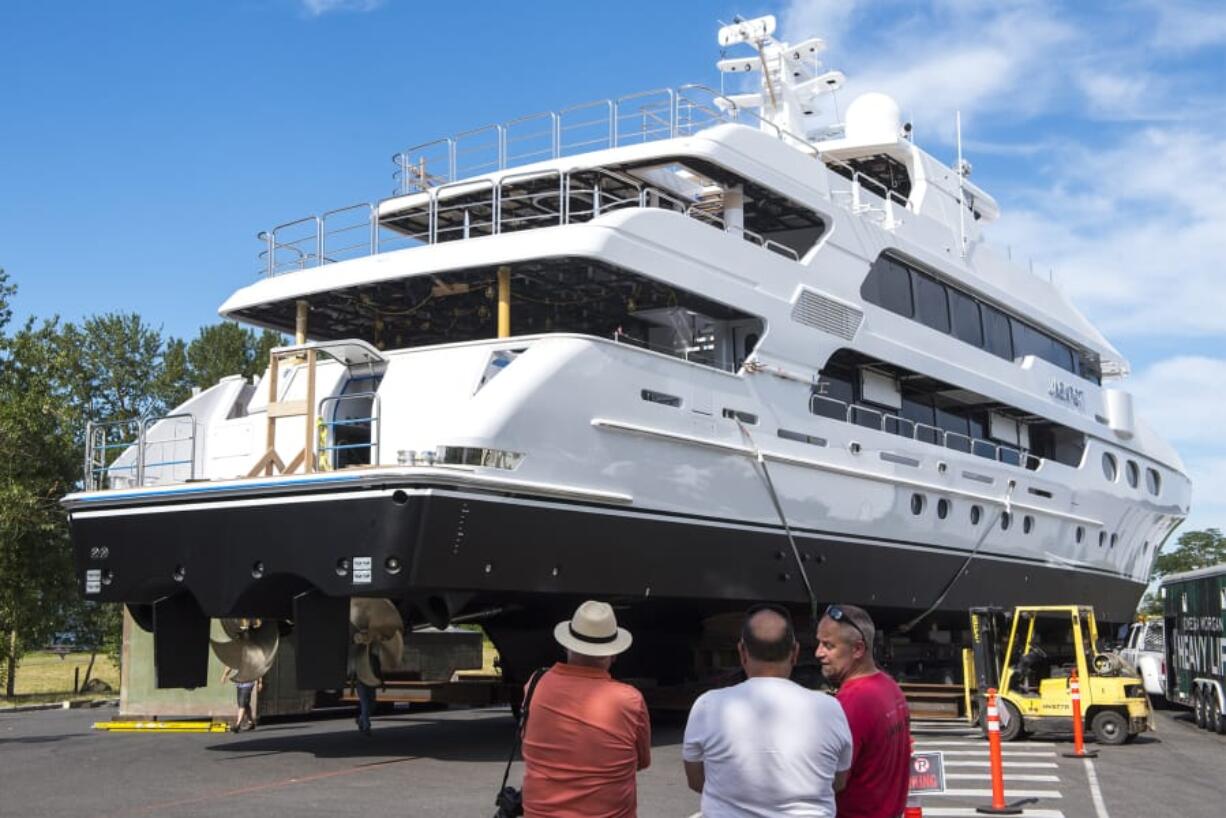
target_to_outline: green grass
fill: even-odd
[[[28,654],[18,663],[15,678],[15,699],[0,698],[0,707],[5,705],[28,704],[71,699],[88,699],[117,697],[119,688],[119,670],[109,658],[101,654],[97,656],[90,678],[98,678],[110,685],[113,692],[109,694],[73,696],[74,668],[79,668],[82,680],[89,661],[89,653],[69,653],[62,657],[54,653],[42,651]]]

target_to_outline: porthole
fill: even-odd
[[[1102,467],[1105,478],[1110,482],[1115,482],[1118,474],[1118,462],[1114,455],[1109,452],[1104,452],[1102,459]]]
[[[1117,541],[1117,534],[1113,533],[1110,538],[1110,548],[1115,548]]]
[[[1138,464],[1132,460],[1126,461],[1126,473],[1127,481],[1130,487],[1134,488],[1138,487],[1140,471]]]
[[[1146,473],[1146,478],[1147,488],[1150,494],[1156,496],[1160,495],[1161,485],[1161,476],[1154,468],[1147,468]]]
[[[978,505],[972,505],[970,511],[970,520],[972,525],[978,525],[980,521],[982,513],[981,507]]]
[[[1099,536],[1099,540],[1098,544],[1100,548],[1105,545],[1106,533],[1100,531]]]
[[[1030,515],[1025,515],[1023,521],[1023,530],[1025,534],[1030,534],[1033,528],[1034,522],[1034,518]]]
[[[1083,541],[1085,532],[1083,526],[1077,526],[1075,534],[1075,541],[1079,544]]]
[[[946,519],[950,509],[950,502],[946,499],[942,498],[938,501],[936,513],[939,519]]]
[[[914,492],[911,497],[910,505],[912,514],[918,516],[923,512],[925,503],[923,495]]]
[[[1002,513],[1000,519],[1000,525],[1002,530],[1008,530],[1011,523],[1011,514],[1006,511]]]

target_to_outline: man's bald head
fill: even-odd
[[[793,625],[790,615],[784,608],[772,606],[764,606],[751,609],[744,621],[741,634],[741,641],[749,658],[762,662],[781,662],[789,660],[797,643]]]

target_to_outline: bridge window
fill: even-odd
[[[1101,380],[1097,359],[1092,353],[1078,350],[1027,322],[1011,316],[963,291],[922,272],[912,265],[883,253],[871,266],[861,288],[861,295],[867,301],[944,333],[1010,361],[1030,354],[1095,383]]]
[[[949,333],[950,327],[949,308],[945,285],[923,274],[914,273],[914,282],[916,319],[925,325],[944,333]]]

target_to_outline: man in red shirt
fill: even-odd
[[[850,605],[830,605],[818,626],[816,655],[826,680],[838,688],[837,698],[844,710],[851,732],[853,744],[852,762],[846,786],[837,796],[837,818],[896,818],[903,813],[908,793],[911,745],[908,708],[902,690],[889,676],[878,669],[873,659],[874,626],[866,610]]]
[[[643,696],[637,689],[611,679],[609,670],[616,656],[630,647],[631,633],[618,626],[611,606],[590,600],[578,607],[572,619],[558,624],[553,636],[567,651],[567,661],[557,663],[540,677],[529,705],[522,746],[525,770],[523,792],[524,814],[530,818],[636,818],[636,772],[650,766],[650,724]]]

